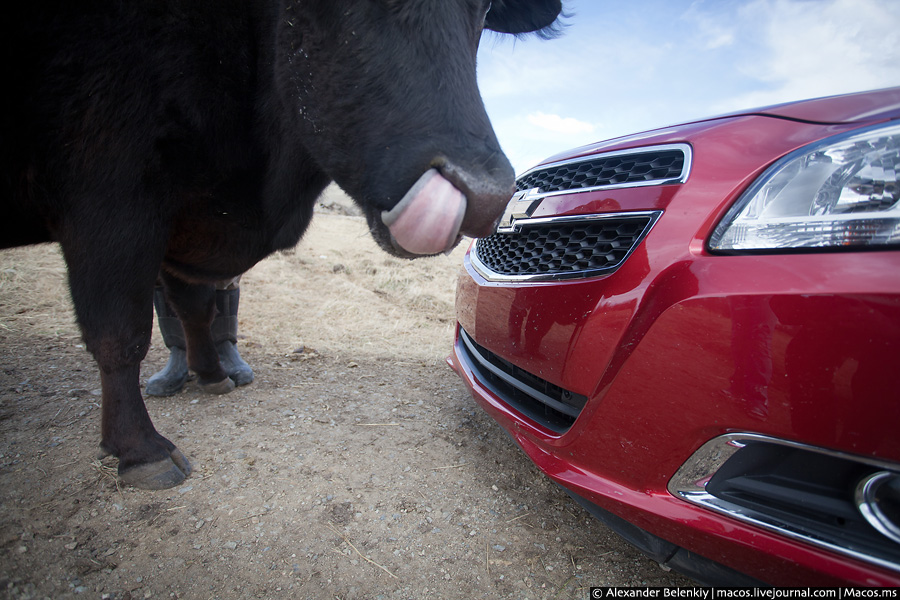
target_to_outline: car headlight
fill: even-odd
[[[710,251],[773,251],[795,249],[876,247],[900,243],[900,124],[890,123],[832,137],[790,153],[767,169],[739,199],[714,230],[709,242]]]

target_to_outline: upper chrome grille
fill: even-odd
[[[660,185],[668,183],[683,183],[687,178],[690,168],[691,157],[690,148],[684,143],[613,152],[544,165],[531,170],[519,177],[516,183],[517,190],[522,191],[538,188],[541,194],[551,194],[555,192],[603,188]]]

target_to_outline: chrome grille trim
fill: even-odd
[[[491,236],[477,240],[469,256],[473,267],[481,276],[490,281],[517,282],[530,282],[578,279],[610,274],[619,268],[643,240],[661,215],[662,211],[637,211],[631,212],[524,219],[517,220],[513,231],[496,233]],[[546,226],[556,227],[581,226],[585,228],[599,224],[621,225],[639,220],[645,224],[639,232],[625,236],[631,238],[627,248],[617,247],[611,250],[600,245],[592,247],[579,247],[578,253],[589,250],[601,256],[615,254],[614,259],[608,261],[606,265],[598,265],[591,267],[578,267],[578,263],[582,263],[586,260],[594,262],[593,256],[570,259],[563,265],[540,267],[540,272],[534,272],[536,267],[527,267],[532,272],[520,273],[518,268],[502,272],[486,261],[483,255],[487,250],[482,245],[495,244],[512,244],[517,242],[521,236],[526,236],[534,230]],[[573,245],[565,248],[570,251],[575,251]],[[541,260],[550,263],[551,259],[542,257]],[[555,252],[558,248],[552,247],[547,252]],[[559,262],[555,256],[551,262]],[[571,244],[580,243],[575,240]]]

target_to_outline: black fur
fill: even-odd
[[[463,233],[488,234],[511,193],[513,174],[488,122],[476,87],[474,58],[483,26],[516,34],[550,27],[560,11],[559,0],[495,0],[489,12],[487,0],[35,0],[7,8],[2,21],[4,107],[0,112],[0,248],[45,241],[59,241],[66,259],[76,315],[88,347],[101,367],[103,388],[102,449],[120,458],[120,474],[139,473],[131,482],[148,487],[165,487],[184,479],[171,471],[154,475],[153,465],[185,471],[173,445],[154,430],[140,396],[138,370],[149,344],[152,323],[151,290],[159,275],[186,329],[190,364],[205,381],[224,380],[209,334],[211,282],[238,275],[275,250],[295,245],[312,217],[315,198],[334,180],[365,210],[375,237],[390,251],[378,214],[394,205],[426,169],[435,167],[469,197]]]

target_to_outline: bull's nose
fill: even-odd
[[[468,211],[460,228],[460,232],[466,236],[476,238],[485,237],[489,236],[495,232],[505,206],[508,201],[511,194],[505,194],[501,197],[506,199],[501,202],[499,196],[492,200],[490,204],[491,208],[489,209],[482,203],[476,209]]]
[[[444,161],[438,167],[442,175],[464,194],[467,199],[466,211],[460,229],[463,234],[472,237],[484,237],[492,234],[509,201],[515,190],[514,172],[506,157],[500,154],[490,170],[475,170],[461,168],[448,161]]]

